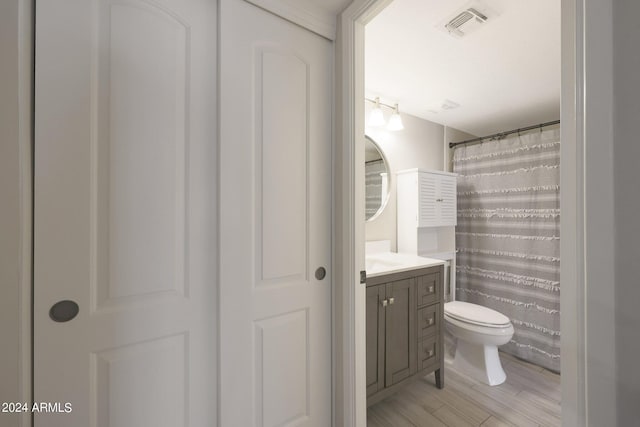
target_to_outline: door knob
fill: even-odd
[[[77,303],[73,301],[69,300],[63,300],[58,302],[52,306],[49,312],[50,317],[53,321],[60,322],[66,322],[71,320],[76,317],[79,311],[79,307]]]
[[[315,274],[315,278],[318,280],[323,280],[326,275],[326,270],[324,267],[320,267],[316,269]]]

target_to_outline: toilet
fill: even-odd
[[[514,334],[514,329],[508,317],[492,309],[475,304],[459,301],[452,301],[444,304],[444,316],[446,329],[457,339],[457,343],[453,365],[454,369],[491,386],[502,384],[506,380],[506,375],[502,367],[498,353],[498,346],[508,343]]]

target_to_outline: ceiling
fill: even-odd
[[[335,15],[337,15],[341,12],[350,4],[352,0],[315,0],[315,2],[323,7]]]
[[[459,129],[477,136],[481,136],[558,119],[560,114],[560,0],[395,0],[365,27],[365,84],[367,97],[380,96],[382,102],[389,104],[398,103],[401,111],[434,122]],[[474,7],[488,15],[488,20],[477,29],[461,38],[455,38],[442,29],[445,23],[460,11],[469,7]],[[456,108],[446,110],[441,106],[448,100],[460,105]]]

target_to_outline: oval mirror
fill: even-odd
[[[390,170],[386,159],[378,145],[370,137],[365,136],[365,220],[370,221],[376,218],[384,209],[387,203],[389,197],[390,181]]]

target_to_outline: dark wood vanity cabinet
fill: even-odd
[[[443,353],[443,266],[435,266],[377,276],[367,279],[366,296],[366,353],[367,400],[370,405],[396,392],[403,382],[409,379],[435,372],[437,385],[440,389],[444,386]]]

